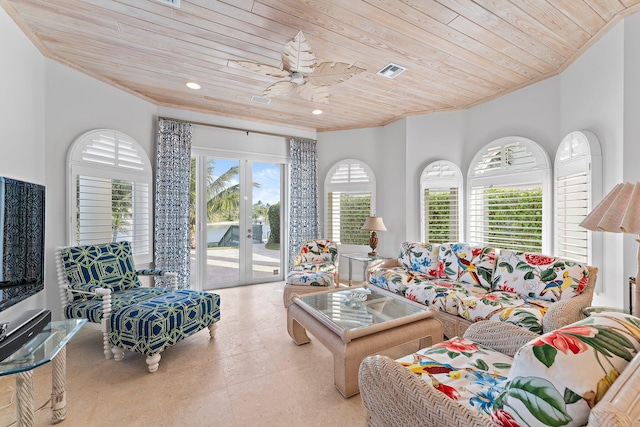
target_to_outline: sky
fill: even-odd
[[[268,204],[272,205],[280,201],[280,189],[281,169],[280,165],[275,164],[261,163],[253,162],[253,182],[260,184],[260,188],[253,188],[253,205],[261,200],[263,204]],[[214,179],[216,178],[233,166],[238,166],[239,160],[232,160],[216,158],[214,166]],[[238,180],[236,177],[232,184],[237,184]]]

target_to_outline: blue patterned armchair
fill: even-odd
[[[149,372],[155,372],[158,368],[162,351],[205,328],[209,328],[209,335],[213,338],[215,329],[220,318],[220,298],[217,294],[186,289],[177,290],[177,274],[160,270],[135,270],[130,246],[128,242],[113,243],[57,248],[56,253],[57,268],[64,314],[68,318],[83,318],[100,325],[104,340],[104,354],[108,360],[112,353],[116,361],[122,360],[126,349],[145,355]],[[140,275],[163,276],[169,279],[171,286],[167,288],[157,287],[143,287],[138,279]]]
[[[177,286],[177,273],[153,269],[135,270],[129,241],[81,246],[61,247],[56,248],[56,260],[63,312],[66,318],[84,318],[100,326],[103,333],[105,358],[110,359],[112,352],[109,343],[109,318],[113,312],[132,305],[173,291]],[[171,280],[171,288],[149,287],[142,287],[138,276],[164,276]]]

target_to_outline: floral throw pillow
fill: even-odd
[[[515,292],[522,297],[536,298],[553,302],[570,298],[580,294],[585,289],[589,277],[589,273],[586,267],[572,260],[543,255],[535,253],[519,252],[509,250],[502,250],[498,258],[496,269],[493,279],[493,285],[495,290]]]
[[[606,312],[594,315],[586,319],[545,334],[523,346],[516,354],[504,390],[493,404],[492,419],[501,425],[510,427],[525,426],[584,426],[587,422],[590,409],[599,402],[612,384],[640,349],[640,319],[621,313]]]
[[[438,245],[433,245],[428,243],[410,242],[404,242],[403,241],[398,259],[399,264],[409,270],[418,272],[434,278],[440,277],[440,273],[437,269],[438,265]]]
[[[441,273],[440,277],[450,279],[454,281],[479,285],[486,289],[491,289],[492,277],[496,264],[495,249],[491,247],[474,246],[464,243],[445,243],[440,246],[438,257],[438,269]]]
[[[298,265],[306,263],[330,263],[337,264],[338,260],[338,251],[336,243],[330,240],[322,239],[315,239],[313,240],[309,240],[304,242],[299,252],[294,259],[294,265]]]

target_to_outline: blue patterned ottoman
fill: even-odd
[[[216,323],[220,318],[220,298],[217,294],[188,290],[176,290],[114,311],[110,318],[110,326],[109,341],[112,347],[112,352],[117,361],[122,360],[125,349],[133,351],[147,355],[146,363],[150,372],[155,372],[158,368],[161,352],[165,349],[201,330],[208,327],[210,335],[213,338]]]

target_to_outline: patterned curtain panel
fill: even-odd
[[[157,143],[155,212],[155,258],[156,268],[172,271],[178,273],[178,288],[182,289],[189,288],[190,260],[189,217],[190,199],[189,195],[190,187],[190,166],[192,131],[192,125],[188,123],[161,119],[159,123]],[[170,286],[168,279],[156,279],[159,286]]]
[[[290,194],[289,239],[288,269],[291,270],[294,258],[305,241],[311,239],[315,239],[320,237],[318,193],[316,140],[290,138],[291,171]]]

